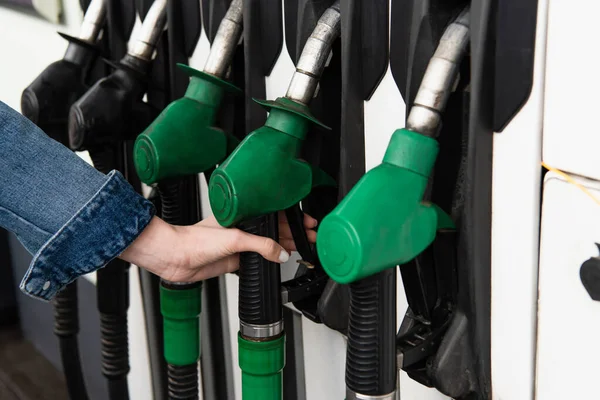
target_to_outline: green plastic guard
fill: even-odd
[[[199,317],[201,310],[201,284],[192,288],[180,289],[171,289],[160,286],[160,301],[164,327],[164,355],[167,362],[173,365],[188,365],[196,363],[200,356],[199,341],[200,333],[199,328]]]
[[[382,163],[365,174],[334,210],[322,220],[317,238],[317,248],[320,261],[330,277],[337,282],[344,284],[350,283],[411,260],[431,244],[438,229],[454,227],[450,217],[435,205],[422,202],[430,173],[434,166],[438,152],[438,144],[436,140],[405,129],[400,129],[393,133]]]
[[[288,208],[300,201],[310,193],[312,187],[318,185],[335,185],[334,181],[323,172],[318,173],[307,163],[298,159],[299,153],[310,123],[320,124],[310,113],[307,107],[286,98],[279,98],[275,101],[256,101],[271,112],[264,126],[249,134],[228,158],[213,172],[209,185],[209,197],[212,210],[218,222],[223,226],[229,227],[248,219]]]
[[[201,173],[221,162],[228,155],[228,150],[236,145],[237,141],[213,125],[225,91],[240,92],[236,87],[221,79],[180,64],[179,66],[191,77],[185,96],[169,104],[145,131],[137,139],[134,146],[134,161],[137,173],[143,183],[151,184],[170,177]]]
[[[239,365],[242,371],[242,400],[282,400],[282,395],[283,377],[282,372],[285,365],[285,334],[274,340],[259,342],[246,340],[242,336],[238,334],[239,354]]]

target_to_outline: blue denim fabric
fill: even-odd
[[[101,268],[124,251],[137,237],[149,223],[155,212],[153,205],[134,191],[119,172],[113,171],[107,175],[100,173],[72,152],[47,136],[36,126],[16,111],[0,101],[0,226],[14,232],[34,258],[19,288],[27,294],[48,301],[63,287],[80,276]]]

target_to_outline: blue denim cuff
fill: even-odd
[[[21,283],[19,288],[26,294],[42,300],[49,300],[65,286],[82,275],[97,270],[122,253],[142,232],[156,213],[153,204],[138,194],[119,172],[113,170],[107,177],[107,181],[87,203],[39,249]]]

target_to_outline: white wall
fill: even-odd
[[[77,34],[82,16],[77,0],[64,0],[65,25],[59,25],[48,22],[41,18],[0,6],[0,50],[3,55],[2,62],[0,66],[0,100],[14,108],[20,111],[20,99],[22,90],[37,76],[46,65],[63,57],[68,43],[57,34],[57,30],[72,34]]]

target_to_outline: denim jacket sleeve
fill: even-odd
[[[149,223],[155,212],[152,204],[134,191],[119,172],[113,171],[107,175],[100,173],[62,145],[46,136],[39,128],[13,109],[0,101],[0,225],[16,234],[21,242],[34,257],[29,268],[20,285],[20,289],[30,296],[49,301],[61,288],[82,275],[97,270],[122,253],[137,237]]]

